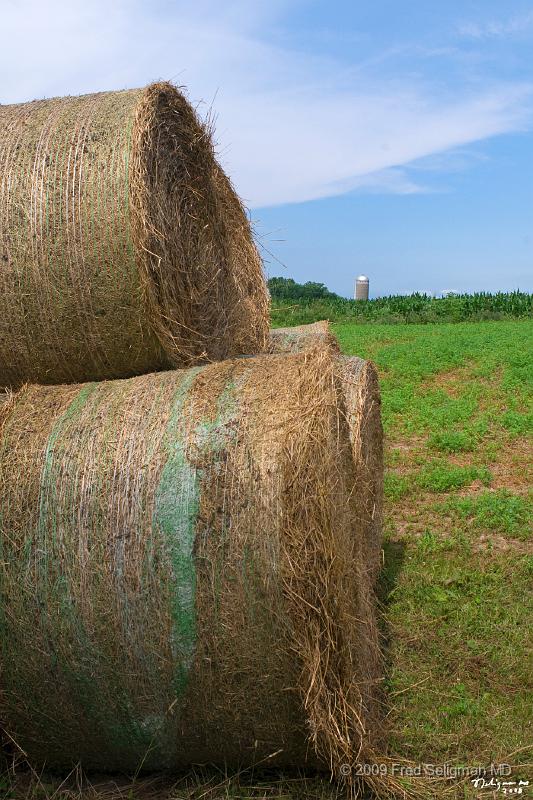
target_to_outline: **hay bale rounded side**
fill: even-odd
[[[341,356],[338,343],[326,320],[312,324],[271,330],[268,347],[269,353],[303,353],[324,350],[328,351],[336,358],[337,368],[344,404],[344,411],[348,425],[355,466],[355,493],[359,501],[357,511],[360,518],[363,539],[366,544],[365,564],[373,586],[377,578],[381,566],[383,511],[383,431],[381,419],[381,402],[377,370],[372,363],[358,357]]]
[[[268,296],[260,259],[253,243],[250,225],[238,198],[216,161],[211,136],[181,92],[167,82],[141,89],[53,99],[0,108],[0,385],[15,386],[27,381],[58,383],[128,376],[175,366],[185,366],[264,348],[268,322]]]
[[[0,449],[0,586],[0,717],[33,762],[64,769],[80,763],[88,770],[173,769],[200,762],[337,767],[372,751],[380,736],[379,651],[353,492],[353,459],[334,361],[327,352],[312,355],[264,356],[111,382],[21,389],[2,410]]]

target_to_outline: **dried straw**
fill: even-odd
[[[383,432],[381,420],[381,405],[378,376],[375,366],[370,362],[357,357],[341,357],[338,343],[331,331],[327,322],[323,321],[307,325],[271,330],[268,349],[270,353],[294,353],[325,349],[330,351],[337,360],[339,377],[342,388],[356,471],[355,491],[358,498],[358,512],[367,550],[364,560],[373,586],[380,570],[382,550],[383,494]]]
[[[34,763],[67,769],[78,763],[88,770],[173,769],[200,762],[328,767],[337,772],[341,763],[354,763],[380,746],[380,663],[372,593],[366,568],[354,464],[336,358],[323,348],[292,355],[267,355],[104,383],[23,388],[2,407],[0,449],[0,676],[0,713],[8,732]]]
[[[199,120],[184,96],[169,83],[156,83],[144,89],[53,99],[0,108],[0,386],[16,386],[26,381],[56,383],[120,377],[258,351],[265,345],[268,320],[268,297],[260,259],[253,242],[249,221],[230,183],[215,160],[210,132]]]
[[[322,348],[329,350],[333,353],[340,354],[339,343],[333,334],[327,321],[320,321],[314,323],[300,326],[275,328],[270,330],[267,346],[267,352],[274,354],[298,353],[311,351]]]

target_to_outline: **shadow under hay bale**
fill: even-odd
[[[156,83],[144,89],[53,99],[0,108],[0,386],[16,386],[28,381],[51,384],[127,376],[262,350],[265,344],[268,325],[268,297],[261,261],[253,242],[249,221],[230,183],[215,160],[211,136],[183,95],[169,83]]]
[[[292,355],[267,355],[104,383],[24,388],[1,409],[0,469],[2,497],[0,579],[0,712],[8,730],[33,763],[66,770],[76,764],[95,770],[177,769],[195,763],[215,762],[228,765],[303,766],[337,769],[374,751],[381,741],[381,668],[372,591],[368,581],[357,496],[353,490],[356,477],[336,359],[325,349]]]
[[[381,567],[382,559],[383,491],[383,432],[381,420],[381,403],[377,371],[372,363],[357,357],[341,356],[339,346],[326,321],[289,328],[271,329],[268,350],[273,354],[310,352],[317,349],[328,349],[337,359],[337,367],[344,398],[346,418],[348,424],[356,472],[355,489],[358,499],[358,512],[366,548],[365,566],[369,571],[372,585],[374,585]]]

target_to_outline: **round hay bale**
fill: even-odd
[[[322,347],[329,348],[332,352],[341,353],[337,340],[331,332],[328,321],[320,321],[315,323],[299,326],[270,329],[267,351],[272,354],[299,353]]]
[[[381,404],[378,375],[375,366],[370,362],[357,357],[341,356],[339,346],[326,321],[311,324],[271,330],[268,351],[272,353],[294,353],[325,349],[337,355],[337,365],[351,441],[356,472],[355,491],[359,500],[358,511],[367,548],[365,563],[369,572],[372,584],[374,584],[381,566],[383,511],[383,432],[381,420]]]
[[[181,92],[169,83],[157,83],[141,89],[46,100],[0,107],[0,386],[16,386],[24,382],[59,383],[122,377],[258,351],[265,346],[268,322],[268,296],[260,258],[253,242],[249,221],[231,185],[216,162],[210,134]]]
[[[35,763],[67,769],[78,763],[91,770],[175,769],[199,762],[215,762],[233,767],[253,764],[337,768],[373,750],[380,738],[380,682],[382,678],[372,594],[368,584],[359,518],[352,490],[355,477],[350,442],[334,360],[325,352],[258,357],[104,383],[23,388],[3,407],[0,443],[0,490],[3,501],[0,526],[0,714],[12,736]]]

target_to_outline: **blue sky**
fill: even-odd
[[[136,86],[162,77],[186,86],[201,115],[214,115],[219,156],[251,212],[269,274],[323,282],[341,294],[350,295],[357,273],[369,274],[372,295],[411,291],[533,289],[533,1],[447,0],[443,3],[420,0],[329,0],[215,0],[139,2],[135,0],[2,0],[3,47],[0,53],[0,102],[9,103],[46,96]]]

